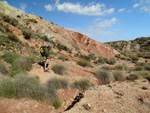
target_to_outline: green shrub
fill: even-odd
[[[133,63],[137,63],[139,59],[139,57],[135,56],[130,56],[130,58],[131,58]]]
[[[104,63],[108,62],[108,59],[106,58],[104,58],[100,56],[100,58],[99,56],[97,62],[100,63],[104,64]]]
[[[9,23],[14,26],[17,26],[18,25],[18,21],[16,19],[12,18],[7,15],[3,15],[2,17],[5,22]]]
[[[40,35],[39,38],[47,42],[49,42],[50,41],[46,35]]]
[[[58,42],[57,47],[60,52],[61,50],[68,51],[69,50],[68,47],[60,43],[59,44]]]
[[[82,55],[78,56],[82,59],[83,59],[87,61],[91,61],[91,60],[90,56]]]
[[[14,53],[9,52],[5,52],[3,56],[2,54],[2,58],[8,63],[11,63],[16,59],[20,56],[19,55]]]
[[[125,77],[122,72],[119,72],[117,71],[113,73],[115,80],[116,81],[125,81]]]
[[[55,91],[51,85],[49,86],[45,86],[47,85],[40,84],[39,80],[35,77],[31,77],[27,75],[22,74],[22,75],[20,74],[16,76],[15,75],[14,79],[8,78],[4,78],[0,79],[0,96],[6,97],[9,98],[31,98],[36,100],[39,101],[52,100],[57,97],[56,94],[56,89]]]
[[[143,69],[143,67],[141,66],[136,66],[135,69],[135,71],[142,71]]]
[[[22,27],[20,28],[23,34],[25,39],[30,39],[31,38],[33,33],[30,29],[25,27]]]
[[[53,78],[49,80],[47,84],[48,88],[49,87],[53,86],[54,89],[64,89],[68,88],[68,80],[67,79]]]
[[[7,34],[7,38],[15,42],[19,42],[20,41],[18,37],[15,35],[9,32]]]
[[[51,69],[56,73],[62,75],[66,72],[66,67],[62,65],[58,64],[54,64],[56,65],[53,65]]]
[[[4,75],[8,74],[8,70],[6,68],[4,64],[0,64],[0,73],[4,74]]]
[[[53,105],[55,109],[56,109],[60,108],[62,104],[61,100],[57,97],[53,100]]]
[[[0,80],[0,96],[6,97],[9,98],[14,98],[16,93],[15,89],[15,85],[12,79],[7,78],[3,78],[1,79]]]
[[[10,32],[10,31],[7,27],[7,26],[0,22],[0,31],[3,33]]]
[[[144,69],[148,71],[150,71],[150,63],[146,63],[144,66]]]
[[[139,74],[135,73],[131,73],[127,78],[127,80],[135,81],[136,80],[141,78],[141,76]]]
[[[26,22],[28,23],[32,22],[33,23],[37,23],[37,20],[33,19],[27,19]]]
[[[58,59],[59,59],[63,61],[68,61],[69,60],[66,56],[60,55],[59,54]]]
[[[84,80],[75,81],[72,85],[73,89],[74,88],[85,90],[94,85],[88,80],[86,79],[82,79]]]
[[[14,81],[16,93],[15,96],[17,98],[21,98],[26,97],[34,99],[39,101],[43,101],[49,98],[47,96],[47,91],[46,86],[45,88],[42,84],[41,86],[39,80],[34,77],[30,77],[26,75],[19,75],[17,76],[16,76]]]
[[[22,56],[16,59],[16,60],[12,62],[12,65],[11,76],[17,75],[16,74],[21,72],[30,71],[32,67],[33,62],[32,58],[24,56]]]
[[[95,60],[96,60],[96,57],[94,53],[90,53],[89,55],[90,59]]]
[[[92,66],[89,61],[88,61],[84,59],[80,59],[77,63],[79,65],[83,67],[92,67]]]
[[[113,81],[114,81],[114,77],[112,73],[110,71],[102,70],[97,70],[95,74],[95,75],[101,84],[108,84]]]
[[[117,62],[116,58],[111,58],[109,59],[108,59],[107,63],[111,65],[113,65]]]
[[[0,45],[6,45],[10,42],[8,38],[6,36],[2,35],[0,35]]]
[[[106,66],[102,66],[101,69],[104,70],[110,71],[112,69],[110,67]]]
[[[116,65],[115,68],[117,70],[123,70],[124,68],[124,66],[122,65]]]

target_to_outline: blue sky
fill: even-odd
[[[124,40],[132,40],[139,37],[146,37],[150,36],[150,0],[5,0],[5,2],[12,6],[21,10],[28,14],[34,14],[41,17],[46,20],[54,23],[61,27],[74,31],[79,32],[88,36],[91,38],[100,42],[106,42]]]

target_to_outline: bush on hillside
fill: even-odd
[[[8,74],[8,70],[6,68],[4,64],[0,64],[0,73],[5,75]]]
[[[131,73],[127,78],[127,80],[135,81],[136,80],[141,78],[141,76],[139,74],[135,73]]]
[[[131,58],[133,63],[137,63],[139,59],[139,57],[137,56],[131,56],[130,54],[130,58]]]
[[[5,22],[9,23],[14,26],[17,26],[18,22],[17,20],[7,15],[3,15],[2,17]]]
[[[0,22],[0,31],[3,33],[11,32],[10,31],[7,27],[7,26]]]
[[[102,84],[108,84],[113,81],[114,81],[114,77],[112,73],[112,72],[104,70],[97,70],[95,74],[95,75],[99,81],[101,85]]]
[[[109,61],[107,60],[109,59],[99,56],[101,57],[98,57],[97,63],[99,63],[103,64]]]
[[[12,65],[11,76],[17,75],[16,74],[21,72],[30,71],[32,67],[32,65],[34,62],[32,58],[26,56],[22,56],[16,59],[16,60],[12,62]]]
[[[123,70],[124,68],[124,66],[122,65],[116,65],[115,68],[115,70]]]
[[[82,79],[82,80],[75,81],[72,85],[73,88],[82,89],[80,90],[85,90],[94,85],[90,82],[90,81],[86,79]]]
[[[51,69],[57,74],[63,75],[66,71],[67,68],[65,66],[58,64],[54,64],[56,65],[53,65]]]
[[[57,109],[61,107],[62,103],[60,99],[61,98],[56,97],[53,101],[53,105],[55,109]]]
[[[91,63],[88,61],[84,59],[80,59],[77,63],[79,65],[83,67],[92,67]]]
[[[67,79],[55,78],[50,79],[47,83],[47,87],[50,88],[48,87],[53,87],[55,89],[67,89],[68,88],[68,84],[69,84]]]
[[[25,27],[22,27],[20,28],[23,34],[25,39],[30,39],[31,38],[33,33],[30,29]]]
[[[6,44],[10,42],[8,38],[6,36],[2,35],[0,35],[0,45],[8,45]]]
[[[66,56],[60,55],[59,54],[58,59],[59,59],[63,61],[68,61],[69,60]]]
[[[7,38],[15,42],[20,42],[19,38],[15,35],[10,32],[7,33]]]
[[[20,56],[19,55],[14,53],[8,52],[4,52],[4,56],[3,54],[2,57],[7,63],[11,63],[16,59]]]
[[[116,71],[116,72],[113,73],[115,80],[116,81],[125,81],[125,77],[123,73],[121,72]]]
[[[145,63],[144,68],[144,70],[150,71],[150,63]]]
[[[94,53],[90,53],[89,55],[90,59],[95,60],[96,60],[96,57]]]
[[[113,65],[116,64],[117,61],[116,58],[110,58],[109,60],[108,58],[107,64]]]
[[[27,19],[26,22],[28,23],[32,22],[33,23],[37,23],[37,20],[33,19]]]
[[[51,96],[52,94],[48,92],[47,87],[41,84],[40,84],[39,80],[34,77],[30,77],[27,75],[20,75],[16,76],[14,79],[8,78],[2,78],[0,81],[0,96],[6,97],[9,98],[31,98],[36,100],[39,101],[52,100]]]

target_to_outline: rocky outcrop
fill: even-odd
[[[59,42],[65,45],[70,48],[74,49],[74,45],[78,47],[86,52],[94,53],[96,56],[100,56],[110,58],[115,56],[115,55],[112,48],[108,45],[98,42],[80,33],[71,31],[60,27],[39,17],[31,14],[27,15],[24,13],[0,1],[0,13],[6,14],[12,17],[17,19],[19,23],[26,26],[32,30],[36,33],[39,33],[45,35],[50,39],[51,39],[56,42]],[[34,19],[38,22],[36,23],[30,22],[28,23],[27,24],[26,19]]]
[[[123,41],[109,42],[105,44],[107,44],[114,48],[114,49],[119,50],[125,52],[125,51],[132,52],[149,52],[150,50],[150,37],[142,37],[140,38],[136,38],[135,40],[127,41]]]

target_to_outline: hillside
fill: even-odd
[[[0,113],[63,113],[107,113],[141,113],[150,113],[150,58],[146,57],[140,56],[137,51],[131,51],[127,49],[125,51],[121,48],[124,43],[122,42],[114,46],[112,42],[105,44],[96,41],[82,34],[64,29],[51,22],[45,20],[38,16],[30,14],[26,14],[0,1]],[[51,45],[49,67],[49,72],[45,72],[41,63],[42,59],[40,52],[41,45],[45,45],[48,41]],[[136,47],[134,44],[133,48],[141,47],[143,53],[148,53],[146,47],[147,47],[149,38],[139,39],[133,43],[140,44]],[[124,41],[126,45],[129,42]],[[137,50],[141,52],[141,49]],[[120,52],[120,54],[116,53]]]

